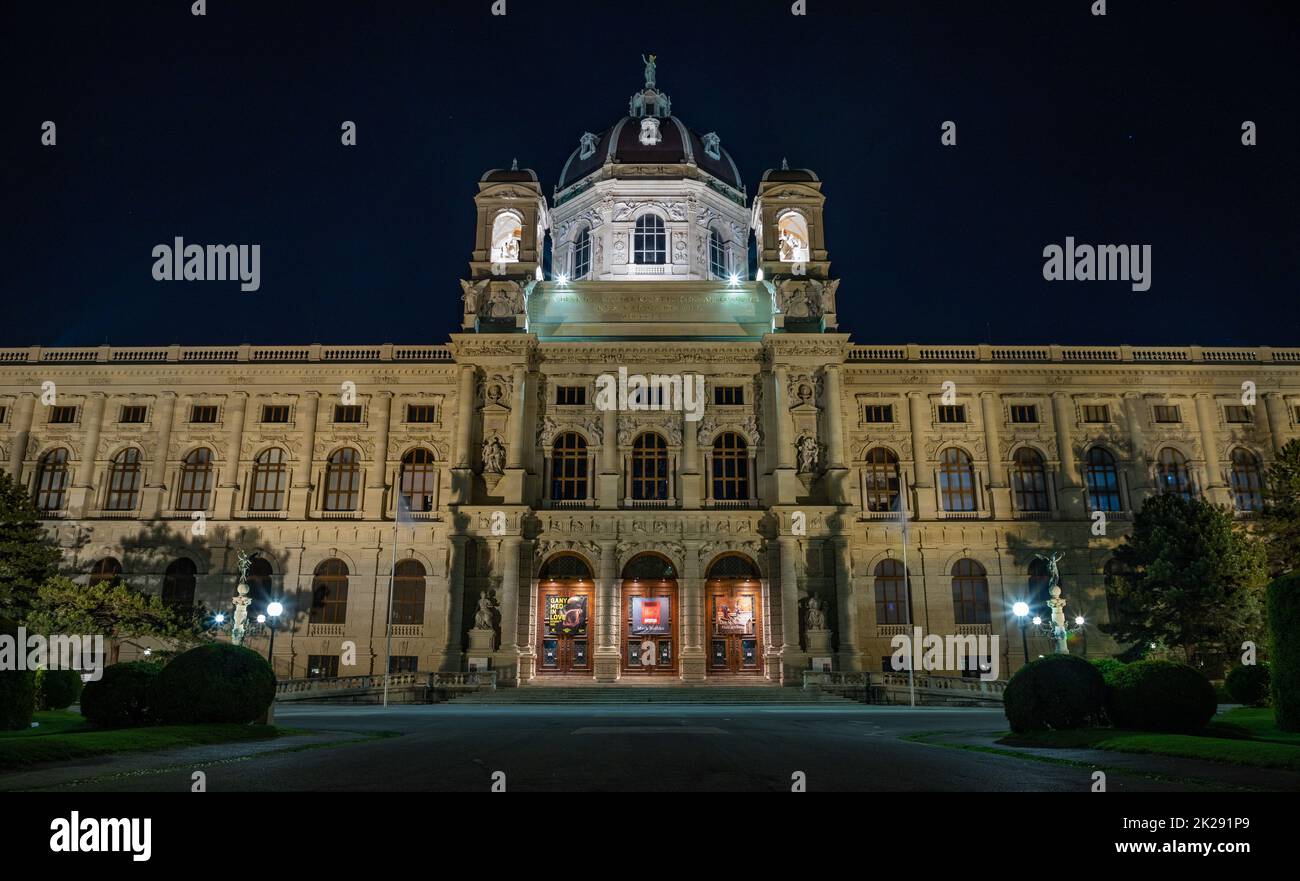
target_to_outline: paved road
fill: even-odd
[[[68,769],[61,788],[83,791],[188,791],[193,770],[204,769],[209,791],[487,791],[495,771],[505,772],[507,791],[789,791],[794,773],[804,773],[809,791],[1089,791],[1092,769],[914,742],[902,738],[915,733],[979,734],[1006,730],[1001,710],[841,707],[688,705],[582,706],[440,706],[283,706],[276,711],[278,725],[318,732],[349,732],[352,743],[326,748],[261,752],[244,760],[213,762],[213,752],[158,754],[154,769],[115,769],[112,764]],[[1117,770],[1108,774],[1108,790],[1178,791],[1208,788],[1192,783]],[[400,736],[356,741],[357,733],[397,732]],[[21,785],[47,787],[60,779],[48,776]]]

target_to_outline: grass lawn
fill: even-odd
[[[268,739],[299,732],[274,726],[223,724],[161,726],[117,729],[96,729],[87,725],[79,714],[66,711],[36,713],[34,720],[42,723],[39,728],[0,733],[0,769],[12,769],[38,763],[128,752],[149,752],[169,748]]]
[[[1104,728],[1033,732],[1007,735],[997,742],[1010,746],[1059,748],[1087,748],[1120,752],[1192,758],[1232,764],[1300,771],[1300,736],[1276,729],[1271,709],[1240,708],[1216,717],[1202,733],[1193,735],[1156,733]]]

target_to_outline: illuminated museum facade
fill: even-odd
[[[260,550],[251,575],[255,614],[272,597],[285,603],[288,618],[273,647],[280,677],[382,672],[392,566],[392,665],[399,670],[458,670],[487,661],[507,683],[734,681],[795,683],[818,655],[807,626],[824,617],[837,670],[882,670],[892,637],[915,625],[935,634],[999,635],[1003,677],[1024,660],[1011,605],[1022,598],[1041,612],[1047,577],[1034,553],[1057,551],[1068,612],[1090,622],[1070,650],[1097,654],[1113,647],[1096,626],[1108,615],[1103,572],[1135,509],[1153,492],[1197,494],[1249,516],[1258,508],[1260,474],[1285,441],[1300,436],[1300,349],[858,344],[839,328],[836,299],[864,293],[831,277],[820,180],[809,170],[771,169],[751,198],[719,136],[686,127],[650,72],[622,118],[604,132],[583,134],[548,201],[534,172],[512,168],[485,173],[476,196],[475,248],[460,292],[464,329],[443,346],[225,346],[0,350],[0,465],[30,490],[79,579],[123,577],[174,602],[230,610],[237,549]],[[601,385],[620,372],[666,378],[647,400],[666,409],[602,407]],[[702,377],[702,411],[675,409],[678,390]],[[469,635],[484,613],[491,622],[490,651],[472,652]],[[1049,651],[1049,640],[1031,637],[1030,654]],[[398,525],[400,496],[413,513]],[[759,273],[750,278],[752,234]]]

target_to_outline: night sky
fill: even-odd
[[[490,15],[491,0],[208,0],[206,17],[191,16],[191,2],[6,0],[0,8],[0,207],[0,346],[440,342],[459,326],[460,287],[473,244],[475,186],[484,170],[518,161],[538,171],[548,200],[565,159],[584,131],[601,132],[626,113],[628,96],[642,84],[641,53],[658,54],[658,83],[692,129],[718,132],[754,195],[762,170],[788,161],[819,173],[828,199],[827,236],[842,325],[859,342],[1300,345],[1299,2],[1110,0],[1105,18],[1090,15],[1091,0],[833,2],[809,0],[807,17],[792,17],[789,0],[642,0],[508,0],[506,17]],[[242,293],[236,283],[161,283],[151,279],[152,248],[179,235],[193,243],[261,244],[262,287]],[[1071,235],[1081,242],[1152,245],[1153,287],[1141,294],[1126,284],[1043,281],[1043,247]],[[342,120],[358,123],[358,147],[340,145]],[[958,123],[958,146],[939,145],[943,120]],[[1242,120],[1258,124],[1258,147],[1241,146]],[[57,122],[58,146],[40,145],[42,121]]]

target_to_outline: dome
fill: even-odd
[[[492,169],[488,171],[480,178],[480,182],[502,183],[515,182],[538,182],[538,177],[532,169],[519,169],[517,160],[514,160],[510,169]]]
[[[787,163],[783,160],[781,169],[768,169],[762,176],[762,181],[783,182],[816,182],[820,181],[815,173],[808,169],[790,169]]]
[[[737,167],[728,152],[719,145],[716,159],[706,150],[705,139],[710,136],[700,134],[686,125],[676,116],[671,115],[663,118],[647,117],[657,123],[660,137],[657,144],[649,145],[642,143],[641,134],[643,120],[629,116],[623,118],[594,138],[594,149],[584,158],[582,145],[573,151],[564,166],[557,184],[557,190],[562,190],[599,169],[607,162],[622,164],[672,164],[691,163],[731,187],[742,191],[743,184]],[[584,136],[584,141],[591,144],[592,138]]]

